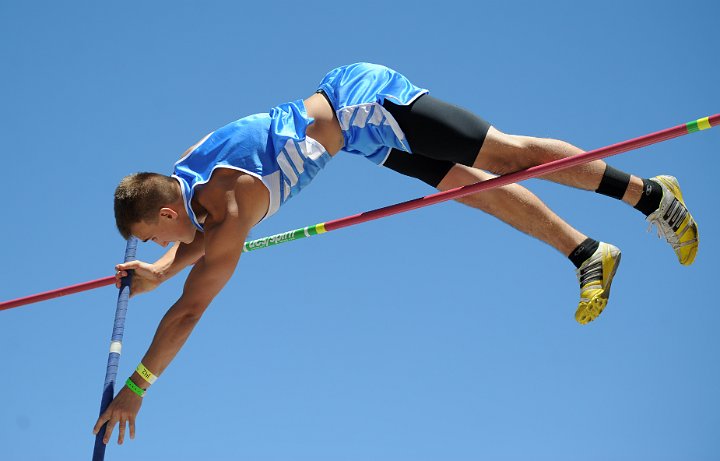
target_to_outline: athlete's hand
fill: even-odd
[[[119,423],[119,427],[118,444],[122,444],[124,439],[126,428],[126,423],[129,424],[130,439],[135,439],[135,422],[136,416],[140,409],[142,402],[142,398],[125,386],[123,387],[105,411],[98,419],[93,429],[95,436],[107,421],[107,425],[103,441],[106,445],[109,441],[113,430],[116,423]]]
[[[152,290],[162,283],[163,279],[163,273],[154,265],[137,260],[126,263],[116,265],[115,284],[117,288],[120,288],[122,278],[128,275],[128,270],[134,270],[131,286],[130,295],[132,296],[143,293],[148,292]]]

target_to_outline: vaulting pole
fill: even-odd
[[[113,329],[111,339],[105,378],[99,414],[103,414],[113,399],[114,395],[114,387],[118,369],[122,346],[122,342],[131,284],[131,270],[128,275],[122,279],[118,297]],[[103,425],[96,436],[92,460],[95,461],[104,461],[105,447],[107,446],[102,442],[106,432],[106,425]],[[137,238],[131,237],[127,242],[124,261],[128,262],[135,259],[137,243]]]

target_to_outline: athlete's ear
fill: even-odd
[[[174,220],[178,218],[178,212],[171,208],[164,207],[160,209],[159,216],[159,217]]]

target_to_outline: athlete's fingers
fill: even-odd
[[[118,444],[120,445],[123,443],[125,434],[126,425],[126,421],[120,419],[119,423],[119,427]]]
[[[111,418],[108,422],[106,428],[105,436],[103,440],[103,443],[107,444],[109,441],[111,437],[115,425],[118,421],[117,419],[113,418]]]
[[[115,272],[115,284],[117,288],[121,288],[122,279],[128,275],[127,271],[119,270]]]
[[[138,260],[134,260],[126,263],[118,264],[115,267],[116,271],[115,276],[115,284],[117,288],[121,288],[122,279],[128,276],[128,271],[133,270],[140,269],[146,265],[143,262]]]
[[[93,434],[97,435],[98,433],[101,429],[104,424],[108,421],[109,418],[105,413],[99,417],[93,429]]]
[[[124,271],[128,270],[142,268],[146,263],[142,262],[144,261],[137,260],[127,262],[118,264],[115,267],[116,271]]]
[[[132,439],[136,438],[135,437],[135,419],[133,418],[132,417],[129,421],[130,437]]]

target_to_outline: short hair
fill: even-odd
[[[118,229],[123,238],[128,239],[132,236],[131,226],[142,221],[152,223],[156,222],[159,209],[178,200],[180,196],[177,186],[177,182],[171,177],[156,173],[141,172],[129,175],[122,179],[115,191],[114,202],[114,208],[116,223]]]

